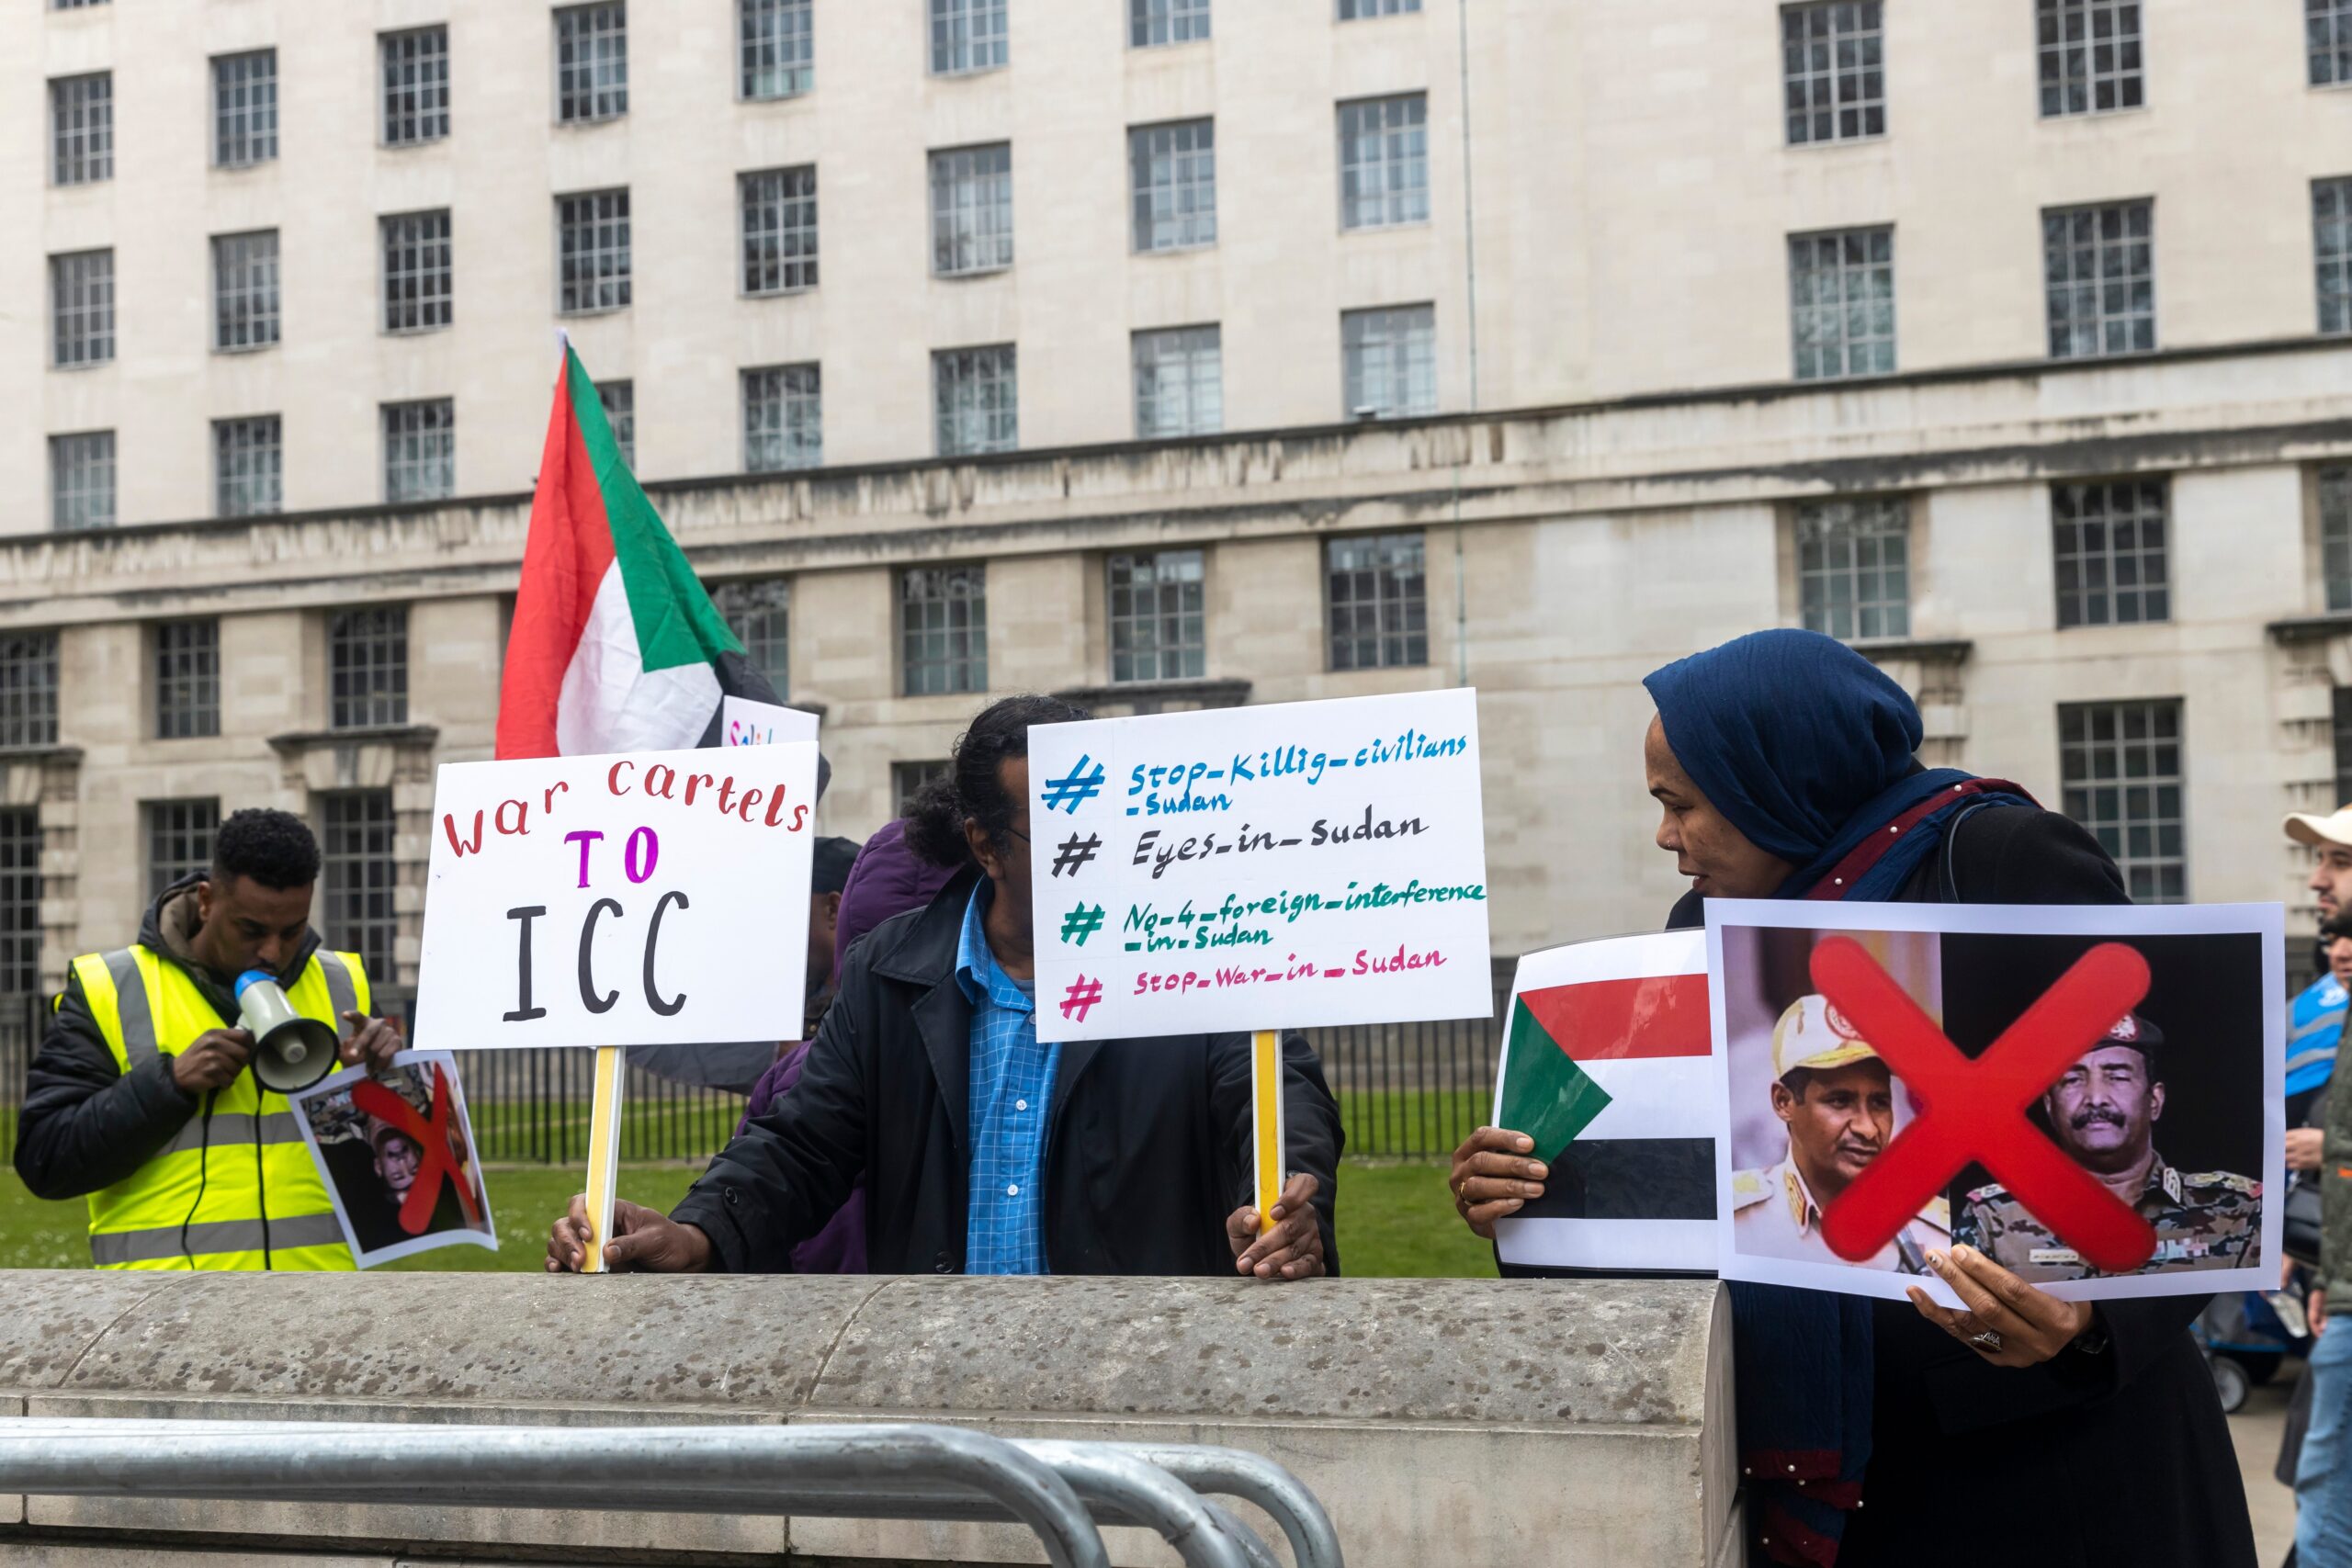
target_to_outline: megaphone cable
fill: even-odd
[[[182,1252],[190,1271],[195,1271],[192,1249],[188,1242],[188,1231],[202,1202],[209,1179],[209,1129],[219,1092],[218,1089],[208,1091],[201,1118],[199,1184],[196,1196],[180,1228],[179,1236]]]

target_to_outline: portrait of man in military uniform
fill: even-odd
[[[2157,1234],[2156,1251],[2137,1273],[2245,1267],[2257,1262],[2261,1218],[2261,1181],[2227,1171],[2184,1172],[2167,1162],[2155,1146],[2155,1130],[2165,1106],[2162,1029],[2135,1012],[2118,1021],[2102,1043],[2078,1059],[2041,1098],[2041,1110],[2055,1142],[2113,1193],[2148,1220]],[[2098,1273],[1996,1182],[1966,1192],[1952,1240],[1973,1247],[2031,1283],[2084,1279]]]

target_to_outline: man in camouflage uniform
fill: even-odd
[[[2100,1045],[2085,1055],[2045,1093],[2041,1103],[2052,1137],[2073,1158],[2151,1223],[2158,1235],[2155,1252],[2136,1273],[2238,1267],[2256,1261],[2260,1232],[2260,1182],[2229,1172],[2184,1173],[2165,1161],[2153,1145],[2153,1127],[2163,1112],[2165,1091],[2157,1060],[2163,1033],[2153,1022],[2134,1013],[2119,1021]],[[2030,1283],[2084,1279],[2098,1273],[1996,1182],[1968,1192],[1953,1236],[1955,1243],[1973,1246]]]

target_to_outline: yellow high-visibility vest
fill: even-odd
[[[175,1139],[129,1178],[87,1196],[93,1264],[101,1269],[339,1270],[356,1267],[315,1164],[285,1096],[263,1089],[249,1067],[215,1095],[209,1127],[201,1105]],[[157,1055],[172,1056],[223,1021],[188,975],[145,946],[77,956],[72,967],[119,1069],[126,1074]],[[370,986],[358,955],[319,949],[286,994],[294,1009],[343,1032],[342,1012],[369,1010]]]

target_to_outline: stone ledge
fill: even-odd
[[[1067,688],[1050,694],[1059,700],[1092,709],[1107,705],[1129,705],[1147,712],[1159,712],[1169,703],[1192,703],[1204,709],[1235,707],[1246,705],[1253,683],[1242,678],[1118,682]]]
[[[2265,630],[2274,641],[2286,646],[2324,640],[2337,637],[2352,635],[2352,612],[2340,612],[2324,615],[2283,619],[2268,623]]]
[[[373,726],[281,733],[268,738],[268,744],[282,756],[293,756],[317,748],[375,745],[404,746],[429,749],[437,741],[439,728],[427,725],[406,725],[399,726]]]
[[[1914,660],[1926,663],[1956,665],[1965,661],[1973,654],[1973,641],[1966,638],[1941,639],[1877,638],[1850,640],[1848,645],[1871,660]]]

